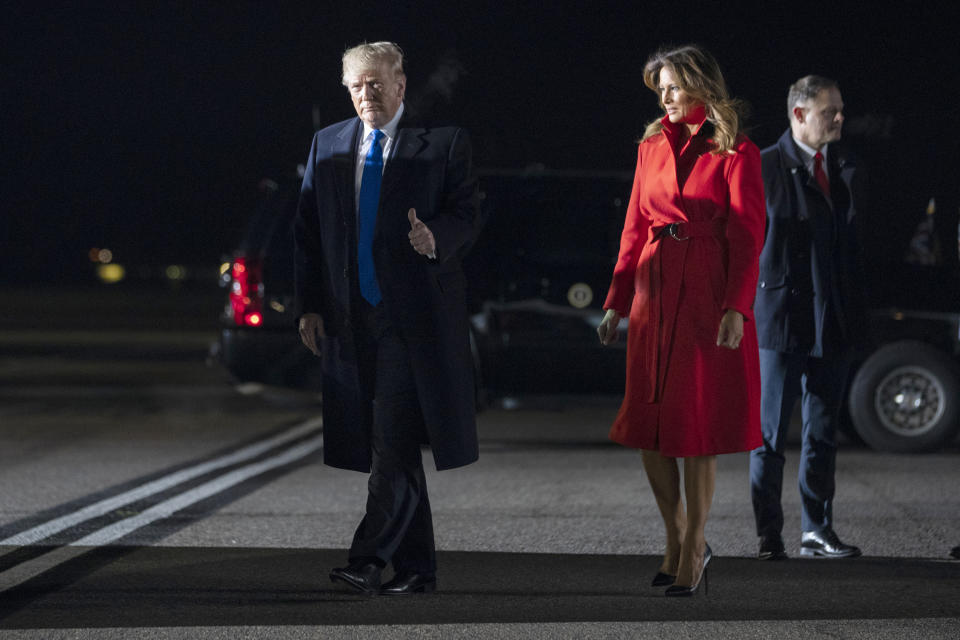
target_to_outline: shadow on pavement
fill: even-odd
[[[956,617],[960,611],[960,562],[872,557],[840,561],[794,559],[768,564],[745,558],[716,557],[710,568],[710,595],[670,600],[648,585],[660,559],[648,556],[524,554],[463,552],[439,552],[439,592],[401,598],[359,596],[329,582],[327,571],[344,563],[344,550],[127,547],[106,547],[94,549],[0,595],[0,629],[191,626],[316,625],[606,621],[864,619]]]

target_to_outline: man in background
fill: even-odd
[[[858,192],[862,177],[850,155],[838,145],[844,118],[842,96],[836,81],[811,74],[798,80],[789,89],[787,106],[790,126],[777,143],[761,152],[767,215],[765,244],[761,256],[755,311],[760,351],[761,391],[761,422],[764,444],[751,453],[750,480],[761,561],[787,557],[782,535],[784,519],[781,503],[785,441],[795,402],[800,397],[803,423],[799,479],[802,508],[801,554],[833,558],[856,557],[861,553],[857,547],[841,542],[833,527],[837,422],[850,366],[850,346],[863,330],[859,252],[854,226],[858,203],[864,202]]]

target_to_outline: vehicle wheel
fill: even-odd
[[[859,435],[874,449],[895,452],[917,452],[934,450],[951,441],[960,426],[960,375],[954,362],[946,355],[925,343],[914,341],[902,341],[883,346],[872,354],[861,366],[854,377],[849,396],[850,414]]]

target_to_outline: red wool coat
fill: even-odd
[[[611,439],[625,446],[657,451],[668,457],[702,456],[749,450],[760,445],[760,384],[757,337],[752,312],[758,276],[758,260],[764,237],[765,213],[759,151],[752,142],[742,135],[731,154],[714,155],[708,136],[713,127],[701,119],[697,132],[679,149],[682,124],[673,124],[665,117],[663,132],[640,143],[634,183],[611,286],[604,307],[629,318],[625,398],[610,433]],[[738,350],[716,346],[720,321],[726,309],[735,309],[744,315],[744,335]],[[671,223],[680,223],[670,234]]]

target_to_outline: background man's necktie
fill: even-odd
[[[830,187],[828,178],[824,170],[823,163],[823,155],[818,151],[814,157],[814,176],[824,195],[829,199],[830,197]]]
[[[380,143],[385,134],[380,130],[374,130],[372,143],[365,159],[358,202],[358,267],[360,291],[364,298],[373,306],[381,301],[381,293],[377,282],[372,253],[372,246],[379,202],[380,188],[383,169],[383,150]]]

